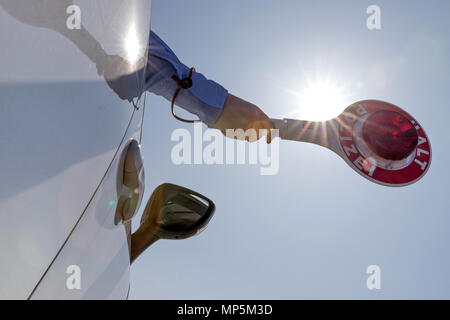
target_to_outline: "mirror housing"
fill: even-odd
[[[135,140],[131,140],[125,148],[120,161],[117,180],[117,192],[118,198],[114,222],[117,226],[121,221],[123,224],[130,222],[140,207],[145,187],[145,173],[139,143]]]
[[[140,226],[131,236],[130,260],[132,262],[153,243],[160,239],[185,239],[198,234],[206,228],[215,211],[215,205],[211,200],[196,192],[183,187],[167,183],[157,187],[151,196],[142,214]]]

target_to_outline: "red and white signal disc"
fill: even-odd
[[[402,186],[410,184],[421,178],[429,168],[431,160],[431,147],[428,137],[420,124],[409,114],[393,104],[376,100],[364,100],[351,105],[337,118],[339,142],[342,156],[358,173],[377,183],[390,186]]]

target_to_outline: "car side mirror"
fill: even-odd
[[[184,239],[198,234],[206,228],[215,211],[215,205],[211,200],[196,192],[180,186],[166,183],[157,187],[151,196],[142,214],[140,226],[131,236],[130,260],[132,262],[153,243],[160,239]]]

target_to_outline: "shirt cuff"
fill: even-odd
[[[149,50],[145,82],[145,89],[151,92],[164,97],[168,100],[171,101],[177,85],[171,77],[176,74],[180,80],[189,76],[190,68],[181,63],[173,52],[155,33],[151,32],[149,44]],[[202,121],[209,125],[214,124],[221,114],[224,106],[228,91],[218,83],[208,79],[202,74],[197,72],[193,72],[192,77],[192,87],[181,90],[176,99],[175,104],[192,113],[197,115]]]

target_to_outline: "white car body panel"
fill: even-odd
[[[126,146],[126,142],[132,139],[139,141],[140,130],[143,111],[139,110],[134,115],[130,127],[116,156],[103,181],[61,252],[56,258],[31,297],[33,299],[47,299],[56,297],[60,299],[119,299],[127,296],[129,285],[129,251],[127,233],[122,223],[116,225],[114,224],[117,183],[116,179],[120,162],[120,155]],[[81,272],[81,290],[76,289],[68,290],[66,284],[68,277],[67,268],[73,265],[79,267]]]
[[[0,299],[48,298],[123,298],[127,296],[129,262],[126,231],[124,225],[112,226],[115,208],[103,204],[104,199],[114,199],[116,192],[118,159],[126,141],[132,137],[139,141],[143,109],[143,98],[137,104],[138,112],[128,100],[121,100],[117,95],[97,73],[96,65],[73,43],[60,33],[50,28],[33,25],[26,22],[35,22],[37,9],[27,10],[28,5],[52,3],[60,7],[73,1],[60,0],[48,1],[0,0],[0,39],[2,46],[2,57],[0,61],[0,190],[0,213],[2,221],[0,228]],[[74,1],[81,9],[82,24],[109,54],[127,55],[122,43],[131,24],[138,31],[140,43],[148,42],[151,1],[137,0],[132,2],[115,0]],[[66,263],[79,265],[82,272],[82,290],[66,291]],[[61,17],[50,10],[43,10],[41,14],[53,22]]]

